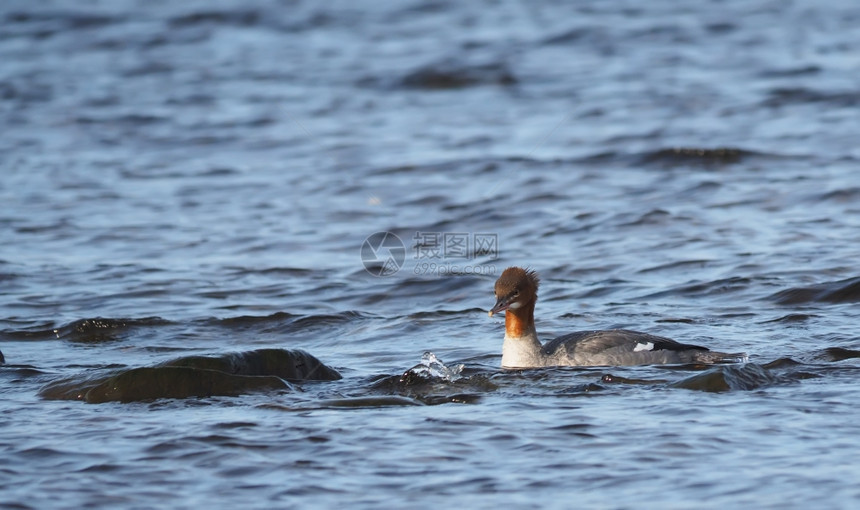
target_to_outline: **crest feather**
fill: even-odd
[[[532,269],[525,269],[513,266],[504,270],[496,282],[495,287],[495,291],[497,295],[502,296],[509,294],[518,289],[532,287],[535,294],[536,294],[540,283],[540,279],[536,271]]]
[[[533,269],[527,268],[525,271],[526,275],[531,281],[537,290],[540,284],[540,279],[538,273]]]

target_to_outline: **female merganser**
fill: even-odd
[[[488,312],[490,317],[499,312],[505,311],[505,334],[502,352],[502,368],[526,368],[556,366],[582,366],[670,364],[736,362],[745,358],[744,354],[729,354],[711,351],[704,347],[679,343],[670,339],[639,332],[619,329],[598,331],[581,331],[562,336],[542,345],[538,339],[535,328],[534,315],[539,279],[535,271],[510,266],[501,275],[495,284],[496,305]]]

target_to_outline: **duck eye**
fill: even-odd
[[[519,291],[515,291],[512,296],[512,298],[515,298],[519,296]]]

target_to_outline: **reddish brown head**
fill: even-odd
[[[506,268],[495,283],[495,290],[496,304],[489,312],[489,316],[502,311],[522,310],[524,312],[529,309],[533,311],[539,285],[539,278],[535,271],[516,267]]]

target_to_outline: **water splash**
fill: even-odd
[[[421,363],[413,367],[409,370],[412,374],[431,379],[442,379],[450,382],[454,382],[462,378],[461,374],[464,368],[463,364],[456,365],[452,367],[448,367],[431,352],[427,351],[422,356]]]

